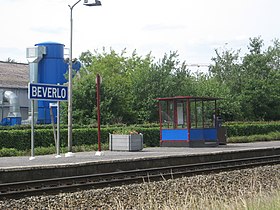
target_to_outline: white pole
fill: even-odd
[[[57,101],[57,138],[56,151],[57,153],[55,157],[58,158],[60,158],[61,157],[60,152],[60,101]]]
[[[76,3],[71,6],[72,5],[68,5],[70,9],[70,39],[69,58],[69,70],[68,93],[68,153],[65,154],[65,157],[69,157],[74,156],[74,153],[72,151],[72,63],[73,47],[72,45],[73,41],[73,11],[74,7],[82,0],[78,0]],[[87,6],[101,6],[101,2],[97,0],[95,0],[95,3],[91,4],[84,4]]]
[[[34,100],[31,100],[31,157],[28,159],[31,160],[35,159],[34,152]]]
[[[70,39],[69,58],[69,67],[68,74],[69,78],[68,85],[68,153],[65,154],[65,157],[69,157],[74,156],[74,153],[72,151],[72,53],[73,49],[72,45],[73,39],[73,17],[72,19],[73,8],[82,0],[78,0],[73,6],[68,5],[70,9]]]

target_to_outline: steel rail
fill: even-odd
[[[117,186],[125,184],[140,183],[159,180],[164,180],[168,179],[201,174],[212,173],[219,171],[232,170],[243,168],[255,167],[262,165],[280,164],[280,155],[272,155],[270,156],[266,156],[245,158],[198,163],[160,167],[140,169],[126,171],[122,171],[106,173],[84,175],[67,177],[38,180],[26,181],[10,183],[4,183],[0,184],[0,199],[11,198],[18,198],[26,196],[45,194],[52,194],[62,192],[71,192],[83,189],[94,189],[112,186]]]

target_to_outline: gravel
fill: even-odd
[[[220,201],[233,200],[237,197],[251,197],[262,192],[269,192],[280,189],[280,165],[266,166],[249,169],[245,169],[228,172],[222,172],[217,174],[201,175],[163,181],[129,185],[119,187],[89,190],[72,193],[61,193],[57,195],[43,196],[34,196],[16,200],[10,199],[0,201],[0,209],[91,209],[180,209],[175,206],[181,206],[188,207],[188,205],[195,205],[199,209],[203,209],[211,200]]]

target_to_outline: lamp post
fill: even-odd
[[[66,157],[69,157],[74,155],[72,152],[72,76],[72,64],[73,66],[72,60],[72,56],[73,48],[72,50],[73,34],[73,18],[72,16],[74,7],[80,2],[82,1],[80,0],[78,0],[76,3],[71,6],[72,5],[68,5],[70,9],[70,40],[69,59],[69,68],[68,72],[69,76],[68,87],[68,153],[65,154]],[[99,0],[95,0],[95,3],[88,3],[88,0],[84,0],[84,5],[89,6],[101,6],[101,2]]]

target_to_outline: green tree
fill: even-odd
[[[279,116],[279,107],[277,101],[279,98],[279,92],[277,92],[279,89],[275,82],[279,81],[278,70],[273,69],[271,65],[273,62],[275,65],[275,55],[277,55],[277,48],[272,47],[267,52],[262,50],[263,45],[264,47],[263,40],[259,37],[250,39],[250,43],[248,47],[250,52],[251,53],[244,56],[243,62],[244,78],[247,80],[242,91],[242,111],[247,115],[248,119],[257,120],[268,120],[275,119],[276,116]]]
[[[126,50],[119,53],[111,49],[108,53],[104,48],[102,52],[94,51],[93,53],[89,51],[82,53],[80,57],[83,67],[78,75],[74,78],[73,91],[73,115],[74,123],[85,124],[92,124],[96,123],[96,83],[95,85],[96,74],[100,74],[102,78],[101,93],[101,118],[102,124],[124,123],[129,124],[136,123],[153,122],[158,121],[158,110],[156,97],[168,97],[182,95],[219,97],[223,99],[218,103],[225,120],[280,120],[280,85],[280,41],[274,40],[273,45],[264,50],[263,40],[259,37],[249,39],[248,53],[242,59],[240,56],[240,50],[227,50],[221,52],[215,49],[216,56],[212,59],[213,63],[209,69],[209,73],[200,73],[195,75],[188,69],[185,61],[181,63],[177,51],[167,53],[160,59],[155,61],[151,53],[145,56],[139,56],[135,50],[131,55],[127,55]]]
[[[243,83],[243,72],[240,63],[240,50],[235,51],[226,49],[226,50],[220,53],[216,48],[215,52],[217,57],[212,58],[212,61],[214,61],[214,64],[210,66],[209,70],[211,75],[216,78],[219,83],[224,84],[228,86],[232,95],[239,94],[241,91]]]
[[[216,49],[216,57],[212,59],[215,63],[210,68],[210,73],[219,83],[224,88],[229,88],[229,92],[226,98],[229,103],[227,108],[225,107],[229,115],[227,120],[274,120],[279,119],[279,114],[280,112],[278,103],[279,99],[279,83],[280,46],[279,41],[275,40],[272,47],[271,45],[266,51],[262,49],[264,45],[263,41],[260,37],[250,38],[248,47],[249,53],[245,54],[244,58],[240,60],[239,51],[226,50],[225,52],[219,53]],[[235,110],[237,114],[231,112]]]
[[[125,65],[127,58],[122,56],[125,52],[119,55],[112,49],[108,54],[104,49],[102,53],[95,52],[95,55],[88,52],[82,54],[80,59],[84,67],[81,71],[81,79],[74,81],[78,84],[76,89],[74,85],[73,91],[81,98],[73,100],[73,105],[79,116],[80,112],[84,113],[88,111],[82,111],[88,107],[81,107],[80,104],[86,104],[90,103],[91,107],[87,109],[94,111],[77,122],[83,123],[83,122],[87,123],[86,118],[96,119],[96,93],[95,82],[96,74],[100,74],[102,78],[101,91],[101,102],[102,122],[103,124],[118,123],[131,118],[130,108],[126,102],[129,100],[130,79],[127,73],[127,69]],[[82,94],[88,92],[90,95]],[[87,84],[83,84],[84,80]],[[91,91],[86,89],[91,88]],[[75,100],[80,100],[79,102]]]
[[[192,78],[189,71],[186,67],[185,63],[180,63],[177,52],[170,52],[170,54],[165,54],[163,58],[157,62],[154,62],[154,58],[149,54],[144,57],[138,56],[135,50],[131,56],[126,56],[125,49],[119,54],[111,49],[108,54],[104,49],[102,53],[96,52],[93,54],[89,51],[82,54],[80,58],[84,67],[80,73],[80,78],[77,77],[74,81],[73,91],[75,96],[73,100],[73,114],[74,122],[81,123],[92,123],[96,122],[95,81],[95,75],[98,73],[102,76],[101,99],[102,124],[123,123],[134,123],[153,122],[158,120],[157,104],[156,97],[163,97],[189,94],[193,92]]]
[[[211,59],[214,61],[214,65],[210,65],[209,71],[210,77],[206,79],[202,77],[202,88],[208,89],[208,95],[215,95],[224,99],[220,102],[221,106],[220,105],[224,117],[226,121],[239,120],[243,118],[242,111],[241,113],[240,96],[244,84],[242,67],[240,63],[240,50],[235,51],[230,49],[230,50],[226,49],[225,51],[219,52],[216,48],[215,52],[217,56]],[[204,82],[211,84],[211,93],[209,91],[208,85]]]
[[[185,62],[181,63],[178,58],[178,52],[170,52],[169,54],[165,54],[161,60],[154,62],[150,55],[146,57],[146,61],[142,62],[145,66],[141,71],[135,71],[133,75],[135,76],[133,80],[132,91],[134,98],[135,98],[133,106],[138,113],[138,122],[153,122],[158,120],[157,102],[156,98],[161,97],[167,97],[179,95],[187,95],[193,92],[192,78],[190,72],[186,67]]]

